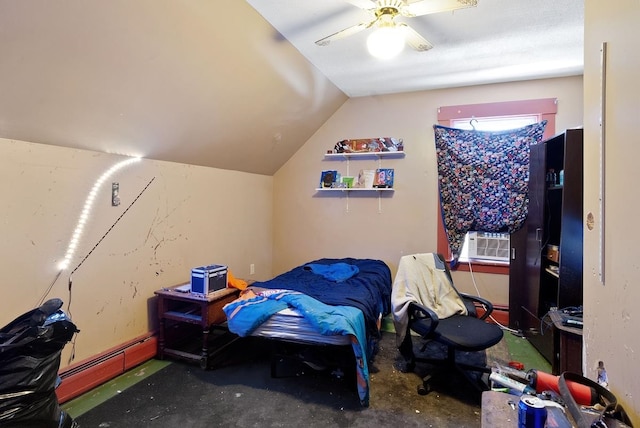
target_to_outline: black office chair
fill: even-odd
[[[498,325],[485,322],[493,310],[493,305],[485,299],[459,292],[455,289],[450,272],[442,255],[433,253],[436,269],[446,274],[440,276],[442,284],[437,287],[438,292],[450,286],[449,297],[455,299],[455,294],[461,299],[467,313],[462,309],[457,313],[440,319],[434,310],[417,301],[411,301],[413,296],[423,293],[423,290],[405,293],[412,296],[405,300],[408,321],[404,338],[399,346],[399,350],[406,362],[406,371],[414,371],[417,362],[423,362],[460,372],[479,392],[489,389],[488,376],[482,376],[491,372],[490,368],[486,366],[486,355],[481,364],[467,364],[456,358],[458,351],[472,352],[485,350],[500,342],[503,336],[502,330]],[[418,357],[414,353],[411,330],[420,335],[426,341],[420,352],[425,351],[430,342],[436,342],[446,347],[447,354],[445,359]],[[432,372],[423,378],[423,382],[418,387],[418,393],[425,395],[432,390],[432,383],[436,376],[447,374],[447,370]],[[418,256],[426,260],[427,254],[402,257],[413,257],[404,261],[410,263],[418,263]],[[477,317],[476,304],[484,307],[485,311],[481,317]],[[414,281],[410,287],[423,287],[423,284],[418,284]],[[403,261],[401,260],[398,274],[403,268]],[[428,275],[417,275],[426,278],[434,278]],[[394,282],[394,288],[403,286]],[[393,300],[398,298],[398,294],[394,293]],[[395,316],[397,307],[393,309]]]

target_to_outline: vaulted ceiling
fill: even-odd
[[[350,97],[566,75],[582,74],[582,42],[583,2],[578,0],[479,0],[477,7],[407,19],[408,23],[436,46],[425,52],[406,50],[394,61],[373,60],[364,50],[365,31],[320,48],[313,41],[368,18],[369,13],[343,0],[256,0],[223,2],[214,0],[64,0],[0,0],[0,137],[120,154],[271,175]]]

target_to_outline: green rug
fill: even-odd
[[[552,369],[551,365],[533,346],[526,338],[520,337],[505,331],[504,339],[506,341],[510,356],[512,361],[517,361],[523,364],[525,371],[527,370],[534,369],[550,373]]]
[[[170,364],[170,361],[163,361],[155,359],[151,359],[144,363],[104,384],[97,387],[80,396],[61,405],[62,410],[63,410],[75,418],[83,414],[102,403],[119,394],[133,385],[144,380],[148,377]]]

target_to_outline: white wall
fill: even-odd
[[[591,230],[585,226],[584,291],[584,305],[585,315],[584,338],[586,357],[584,365],[585,374],[595,379],[595,369],[599,360],[603,361],[609,377],[610,388],[628,411],[633,413],[633,425],[640,426],[640,335],[638,331],[640,312],[640,259],[637,254],[640,237],[637,221],[640,204],[638,197],[640,138],[637,129],[640,119],[640,87],[637,82],[640,69],[637,41],[640,36],[640,3],[635,0],[619,0],[614,5],[595,0],[586,0],[585,5],[585,70],[584,79],[585,101],[584,105],[585,131],[585,218],[591,212],[595,218],[595,227]],[[601,164],[600,147],[601,87],[601,45],[607,41],[606,91],[605,198],[605,217],[600,216],[599,196]],[[604,255],[604,284],[600,279],[600,259],[601,249]],[[604,220],[604,246],[601,246],[601,229],[598,225]]]
[[[312,259],[323,257],[369,257],[383,259],[395,273],[400,257],[405,254],[436,251],[438,204],[437,179],[433,125],[437,123],[437,110],[440,106],[554,97],[558,99],[557,131],[582,125],[582,76],[441,90],[349,99],[275,175],[274,190],[274,273],[279,273]],[[378,137],[404,138],[406,155],[405,159],[383,160],[384,167],[395,168],[395,191],[391,197],[361,196],[355,193],[348,196],[316,194],[321,169],[346,170],[346,162],[326,161],[322,155],[342,139]],[[482,295],[498,304],[508,304],[508,278],[504,275],[474,274]],[[474,291],[470,275],[465,272],[454,272],[456,284],[464,291]],[[350,171],[377,167],[376,160],[350,162]]]
[[[70,312],[80,331],[74,348],[77,362],[156,328],[154,290],[190,281],[190,268],[205,264],[227,264],[237,277],[264,279],[271,275],[272,251],[272,177],[175,163],[144,160],[121,170],[103,184],[97,197],[90,218],[69,269],[63,272],[57,280],[58,264],[63,258],[88,194],[97,178],[112,166],[126,157],[4,139],[0,139],[0,189],[5,201],[0,206],[0,271],[2,275],[0,309],[0,325],[4,325],[19,315],[37,306],[42,299],[58,297],[71,304]],[[111,184],[119,181],[121,204],[117,207],[111,207]],[[93,251],[94,247],[152,179],[152,183]],[[90,254],[73,276],[71,297],[68,291],[69,272]],[[255,264],[256,274],[249,277],[249,266]],[[67,345],[64,353],[69,354],[72,347]],[[63,358],[62,368],[70,362]]]

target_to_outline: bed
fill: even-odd
[[[238,299],[224,306],[230,331],[240,336],[259,336],[277,340],[308,344],[335,345],[351,345],[356,363],[356,382],[361,405],[368,406],[369,399],[369,377],[368,364],[374,356],[380,336],[381,319],[390,312],[390,300],[392,280],[388,266],[381,260],[349,258],[334,259],[324,258],[303,264],[268,281],[256,282],[243,291]]]

